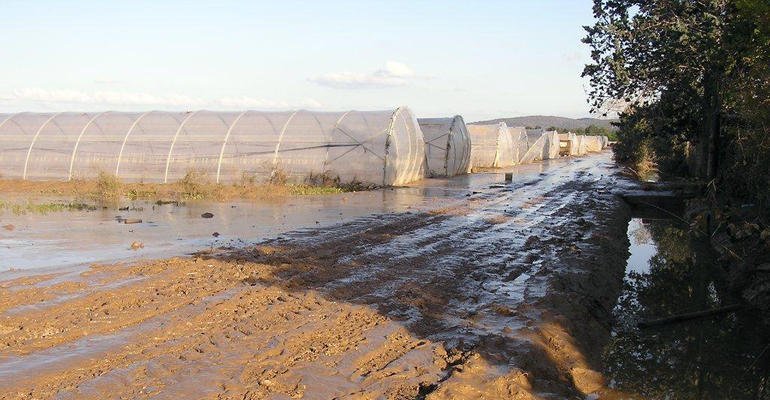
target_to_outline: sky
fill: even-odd
[[[574,117],[588,117],[587,81],[579,76],[584,64],[589,61],[589,49],[579,41],[585,35],[581,26],[592,24],[591,0],[423,1],[338,1],[334,0],[294,1],[31,1],[0,0],[0,37],[4,38],[0,63],[0,112],[40,111],[159,110],[279,110],[294,109],[331,110],[372,110],[408,106],[420,117],[463,115],[467,121],[538,114]]]

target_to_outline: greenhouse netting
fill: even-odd
[[[468,129],[471,139],[471,166],[474,168],[499,168],[511,166],[516,164],[513,140],[506,124],[502,122],[494,125],[468,125]]]
[[[458,115],[451,118],[423,118],[417,119],[425,141],[425,150],[427,165],[427,173],[429,177],[448,177],[468,173],[470,165],[471,144],[469,134],[465,123],[462,117]]]
[[[172,182],[192,171],[204,174],[215,182],[231,182],[246,178],[267,181],[279,174],[289,180],[302,181],[313,175],[327,174],[344,182],[357,181],[385,185],[398,185],[421,179],[424,174],[424,141],[416,120],[408,108],[402,107],[394,110],[365,112],[313,112],[304,110],[287,112],[214,112],[210,111],[176,112],[149,111],[142,113],[108,112],[94,113],[22,113],[0,116],[0,177],[36,180],[69,180],[75,178],[92,178],[102,172],[112,174],[125,181],[155,182]]]

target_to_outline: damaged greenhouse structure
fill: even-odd
[[[532,137],[535,135],[530,135],[530,141],[528,150],[520,160],[520,163],[530,163],[536,161],[552,159],[559,157],[560,145],[559,135],[555,130],[542,133],[539,137]]]

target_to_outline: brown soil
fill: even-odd
[[[615,399],[599,371],[600,352],[609,334],[611,311],[622,282],[627,245],[625,232],[628,215],[624,206],[608,191],[620,182],[609,166],[573,166],[553,173],[571,175],[564,183],[542,182],[511,190],[501,187],[452,207],[429,213],[374,216],[328,229],[301,232],[248,249],[227,249],[133,266],[95,266],[75,279],[54,274],[0,283],[0,398],[173,398],[448,399],[471,398],[499,399],[584,398],[591,393]]]

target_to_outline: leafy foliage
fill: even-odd
[[[621,109],[618,136],[622,144],[615,148],[617,160],[633,164],[648,155],[659,164],[662,173],[674,176],[692,176],[714,180],[717,197],[731,197],[770,205],[770,183],[767,172],[770,168],[770,58],[770,3],[765,0],[594,0],[595,25],[585,28],[588,34],[583,41],[591,47],[593,62],[585,67],[583,75],[591,81],[590,101],[595,110]]]

